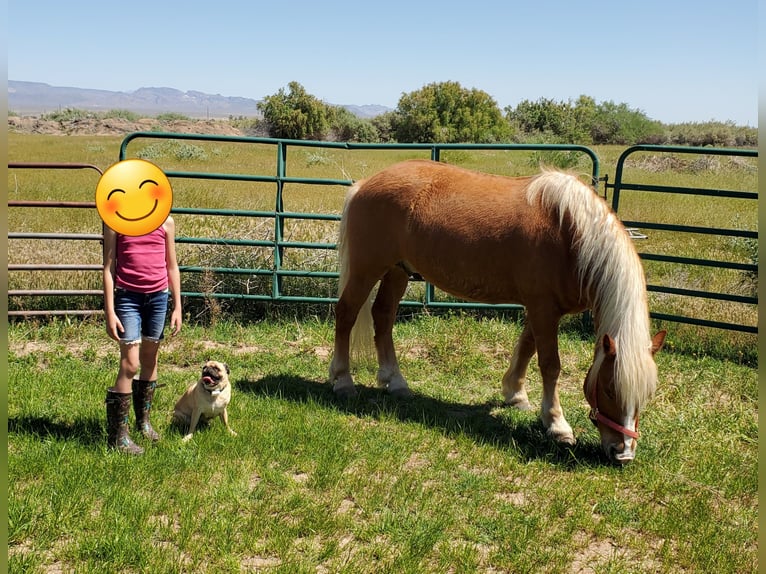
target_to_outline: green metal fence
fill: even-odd
[[[193,215],[220,215],[273,220],[273,238],[266,240],[179,236],[178,244],[197,245],[242,246],[271,250],[270,265],[257,267],[217,267],[180,265],[183,273],[208,273],[216,275],[234,274],[245,277],[264,277],[269,279],[270,289],[256,292],[206,291],[184,291],[183,296],[195,298],[243,299],[279,302],[318,303],[333,303],[338,300],[335,294],[338,275],[333,254],[331,269],[290,269],[284,263],[288,250],[316,250],[333,251],[336,246],[334,240],[318,242],[291,240],[286,237],[285,228],[288,221],[340,221],[340,214],[289,211],[285,208],[284,195],[286,186],[290,184],[317,186],[349,186],[353,182],[349,179],[288,176],[288,159],[295,150],[311,148],[334,150],[376,150],[387,154],[394,150],[419,150],[427,152],[431,160],[440,161],[443,152],[491,150],[509,152],[537,151],[548,152],[570,152],[583,155],[591,164],[591,176],[597,186],[599,178],[599,161],[594,151],[587,147],[575,145],[497,144],[383,144],[311,141],[233,136],[140,132],[126,136],[120,148],[120,160],[128,159],[131,144],[140,140],[153,139],[157,140],[172,139],[177,140],[268,145],[274,148],[274,172],[267,174],[206,173],[166,170],[169,179],[200,179],[222,181],[256,182],[272,184],[274,193],[274,210],[211,209],[174,207],[171,213]],[[490,308],[490,306],[446,297],[428,282],[422,282],[422,288],[407,291],[418,298],[405,296],[400,305],[424,307]],[[304,293],[292,294],[285,291],[284,282],[291,278],[302,278],[327,281],[324,295]],[[495,309],[521,309],[519,305],[494,305]]]
[[[173,216],[204,222],[207,218],[245,221],[246,232],[237,235],[188,233],[193,226],[179,225],[178,245],[191,249],[245,253],[245,264],[234,257],[222,263],[179,257],[183,278],[183,296],[194,299],[308,303],[335,303],[338,273],[334,254],[339,208],[332,212],[286,209],[286,189],[299,185],[321,195],[336,194],[340,206],[346,187],[352,183],[350,178],[313,177],[313,169],[303,169],[303,176],[295,176],[297,159],[308,150],[330,150],[343,154],[372,149],[386,159],[396,150],[414,151],[438,162],[450,153],[501,152],[510,159],[521,152],[564,152],[582,155],[589,163],[594,186],[600,183],[599,159],[590,147],[571,145],[463,144],[378,144],[307,141],[233,136],[143,132],[126,135],[120,147],[119,160],[140,156],[139,144],[158,140],[265,146],[274,153],[268,167],[242,166],[244,173],[183,171],[162,166],[175,190],[182,182],[207,182],[222,188],[213,192],[220,195],[222,209],[205,208],[173,203]],[[630,160],[640,153],[755,158],[757,151],[667,146],[634,146],[624,151],[618,160],[614,181],[604,183],[604,195],[612,194],[612,205],[627,227],[634,228],[640,255],[647,264],[674,265],[681,275],[694,268],[756,274],[757,262],[713,259],[643,250],[653,241],[641,242],[640,237],[667,232],[683,236],[705,235],[750,241],[757,241],[757,230],[705,225],[692,225],[630,217],[632,197],[643,194],[659,194],[663,197],[725,198],[745,203],[744,209],[755,209],[757,193],[750,190],[730,190],[700,187],[673,187],[631,178]],[[755,296],[649,281],[650,295],[712,300],[752,307],[758,306]],[[426,282],[412,282],[401,305],[430,308],[436,307],[518,309],[517,305],[489,306],[453,299]],[[268,197],[268,204],[257,209],[233,208],[227,197],[227,188],[235,184],[261,186]],[[653,310],[652,317],[710,327],[756,333],[756,325]],[[101,271],[97,261],[76,264],[9,264],[9,271]],[[9,229],[9,239],[57,239],[94,241],[100,238],[99,228],[90,233],[30,233]],[[79,289],[73,284],[64,294],[43,289],[16,289],[8,295],[17,298],[56,294],[71,297],[90,297],[98,308],[98,289]],[[9,200],[9,207],[27,208],[66,207],[96,210],[94,202],[48,202]],[[320,241],[291,232],[292,226],[315,224],[330,226],[331,230]],[[60,309],[12,310],[9,315],[98,313],[101,309],[79,310]],[[31,169],[100,169],[86,164],[13,164],[8,167]],[[306,265],[293,254],[308,253],[321,262]],[[246,230],[268,228],[265,238]],[[258,252],[260,259],[248,255]]]
[[[655,157],[670,159],[680,156],[694,156],[706,158],[756,158],[758,153],[754,150],[646,145],[638,145],[626,149],[619,158],[616,169],[614,182],[605,186],[607,190],[613,190],[612,206],[627,227],[639,230],[635,237],[645,237],[653,231],[671,231],[676,237],[693,238],[700,235],[757,241],[758,235],[757,229],[748,229],[641,220],[634,220],[624,217],[619,213],[632,194],[663,194],[665,198],[688,196],[699,198],[699,209],[705,210],[703,198],[722,198],[736,200],[742,203],[741,211],[750,210],[757,214],[758,193],[754,191],[721,189],[706,187],[682,187],[654,184],[638,181],[630,181],[626,174],[626,164],[638,154],[645,153]],[[641,242],[637,241],[639,253],[643,261],[674,265],[676,272],[695,268],[706,268],[714,270],[730,270],[757,275],[757,246],[754,262],[713,259],[665,253],[641,252]],[[757,296],[688,287],[683,287],[655,284],[649,281],[648,292],[678,297],[721,301],[757,307],[758,301]],[[703,317],[686,316],[655,311],[650,314],[653,318],[709,327],[753,333],[757,333],[757,326],[730,321],[718,321]]]

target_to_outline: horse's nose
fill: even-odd
[[[629,444],[622,442],[609,445],[607,452],[610,460],[623,465],[632,461],[635,457],[635,449],[631,448],[631,443],[634,441],[630,441]]]

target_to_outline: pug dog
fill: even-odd
[[[189,386],[185,392],[179,399],[174,407],[173,420],[178,425],[188,429],[187,434],[182,438],[183,442],[189,441],[192,437],[200,420],[208,421],[216,417],[220,417],[231,436],[236,436],[236,432],[229,426],[227,408],[231,398],[231,388],[228,376],[230,372],[228,365],[217,361],[207,360],[203,366],[200,379],[195,383]]]

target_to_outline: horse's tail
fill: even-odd
[[[352,355],[358,359],[365,359],[373,356],[374,346],[374,333],[372,313],[372,306],[374,295],[374,289],[365,300],[358,314],[353,328],[351,332],[350,350]],[[340,223],[338,243],[339,265],[339,276],[338,297],[342,294],[349,280],[349,258],[348,215],[348,208],[351,199],[357,192],[359,188],[358,182],[350,188],[347,194]]]

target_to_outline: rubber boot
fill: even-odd
[[[130,438],[128,420],[132,393],[118,393],[108,390],[106,397],[107,423],[107,441],[108,447],[127,454],[140,455],[144,453],[144,449],[134,443]]]
[[[149,419],[153,399],[157,383],[156,381],[146,381],[138,379],[132,380],[133,400],[133,404],[136,420],[136,428],[145,438],[150,439],[155,442],[159,440],[160,436],[151,426]]]

